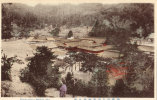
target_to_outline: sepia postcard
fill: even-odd
[[[1,95],[0,100],[156,100],[156,44],[156,22],[156,4],[155,0],[85,0],[28,0],[30,1],[22,0],[1,0],[1,70]]]

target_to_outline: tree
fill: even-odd
[[[18,31],[18,32],[14,34],[16,34],[20,33],[20,37],[28,37],[29,35],[28,33],[35,28],[36,28],[36,27],[39,23],[39,21],[36,15],[30,11],[25,10],[27,9],[27,8],[22,11],[17,8],[19,8],[18,5],[15,4],[5,3],[3,4],[2,5],[2,38],[4,39],[8,39],[12,37],[13,36],[12,34],[14,30]],[[16,25],[21,29],[19,30],[14,29],[13,25]]]
[[[91,31],[91,33],[90,31],[88,35],[93,37],[97,36],[100,36],[99,32],[100,34],[100,28],[101,26],[99,20],[96,20],[94,25]]]
[[[109,35],[111,36],[116,32],[114,31],[118,29],[116,28],[121,28],[126,30],[130,35],[130,37],[140,37],[140,38],[144,37],[144,38],[148,36],[150,34],[154,32],[154,5],[152,4],[124,4],[126,5],[121,4],[117,4],[115,7],[111,7],[111,8],[106,10],[102,9],[100,12],[103,17],[102,19],[96,21],[91,32],[89,32],[89,36],[95,36],[97,37],[102,36],[106,37],[106,35]],[[140,27],[143,31],[141,37],[140,35],[137,31]],[[103,24],[104,19],[105,20],[108,21],[108,26]],[[113,30],[114,32],[112,32]]]
[[[31,57],[27,66],[29,67],[25,69],[24,68],[21,72],[21,76],[20,77],[23,82],[27,82],[34,86],[36,93],[40,96],[44,96],[45,90],[46,88],[51,87],[59,88],[60,83],[59,82],[61,76],[59,72],[59,67],[55,66],[52,66],[53,63],[57,56],[55,56],[53,52],[52,53],[50,48],[49,50],[49,48],[45,46],[40,46],[42,47],[37,47],[36,52],[32,58]]]
[[[154,6],[155,5],[146,3],[142,4],[137,4],[137,3],[135,4],[127,4],[127,6],[123,5],[124,6],[120,9],[119,8],[117,9],[116,7],[106,13],[105,14],[106,18],[110,20],[112,17],[109,16],[118,16],[120,20],[119,19],[120,23],[118,21],[118,24],[115,19],[115,21],[117,24],[116,26],[118,25],[119,26],[121,22],[124,23],[120,25],[126,25],[128,23],[129,26],[128,29],[130,28],[130,33],[132,37],[140,37],[140,38],[144,37],[144,38],[146,37],[153,32],[154,32]],[[143,31],[141,37],[140,36],[137,32],[137,28],[138,29],[141,27]],[[118,5],[121,6],[122,6],[122,5]],[[106,12],[105,10],[104,12]]]
[[[87,72],[87,71],[92,72],[94,68],[96,68],[98,64],[97,63],[99,59],[100,61],[99,57],[94,54],[90,53],[82,52],[75,52],[71,51],[73,52],[68,52],[69,56],[71,59],[70,63],[72,63],[72,67],[74,63],[75,65],[78,61],[79,63],[80,71]]]
[[[142,34],[143,32],[142,37],[146,38],[144,37],[146,37],[150,34],[154,32],[154,5],[152,4],[132,4],[129,6],[124,8],[122,15],[123,18],[131,20],[133,23],[131,24],[131,28],[133,32],[134,30],[134,34],[136,37],[135,33],[138,34],[135,32],[138,28],[142,27],[143,31]]]
[[[135,95],[132,93],[137,93],[135,94],[139,97],[153,97],[154,91],[154,89],[152,89],[154,86],[154,71],[153,73],[154,67],[154,58],[150,57],[146,54],[140,51],[136,52],[135,52],[127,56],[124,60],[124,61],[129,63],[126,65],[130,68],[128,68],[128,73],[126,77],[127,83],[126,85],[133,91],[135,91],[129,94],[131,95]],[[140,86],[142,88],[139,88]],[[138,85],[139,87],[137,87]],[[151,88],[151,92],[150,90]]]
[[[9,4],[5,3],[7,4],[2,4],[2,39],[8,39],[12,37],[11,33],[12,31],[12,24],[13,18],[12,20],[13,15],[9,10],[9,6],[12,4]]]
[[[89,94],[90,97],[104,97],[108,96],[108,91],[109,93],[108,89],[109,91],[108,82],[108,76],[105,69],[103,68],[97,68],[99,69],[95,70],[95,73],[94,71],[91,81],[87,84],[89,84],[89,90],[87,91],[91,92]]]
[[[16,23],[19,27],[20,25],[21,30],[20,31],[20,37],[26,37],[26,38],[30,35],[29,32],[33,30],[35,27],[36,29],[36,25],[38,24],[38,21],[37,16],[30,12],[26,12],[25,15],[16,15],[20,17],[18,20],[15,16],[14,21],[15,19],[14,23]],[[14,11],[14,16],[16,14]],[[21,21],[16,21],[19,20]]]
[[[73,66],[75,62],[71,57],[65,57],[63,61],[69,65],[63,67],[65,67],[65,71],[67,68],[71,69],[71,72],[73,72]]]
[[[72,90],[74,89],[74,82],[73,78],[74,78],[72,73],[68,72],[66,78],[65,78],[68,90],[67,92],[70,93],[72,93],[76,90]]]
[[[128,89],[128,88],[122,79],[118,80],[117,80],[115,85],[112,90],[112,96],[115,97],[128,97],[129,96],[129,92],[127,95]]]
[[[36,52],[34,55],[35,56],[31,58],[29,64],[28,65],[30,72],[36,75],[37,77],[38,75],[42,76],[46,74],[48,64],[51,63],[55,62],[53,60],[57,58],[55,57],[57,56],[53,55],[53,51],[52,53],[50,48],[49,50],[46,46],[41,46],[43,47],[37,47]]]
[[[50,32],[53,36],[58,36],[60,31],[60,29],[61,28],[57,27],[55,29]]]
[[[83,58],[83,54],[85,53],[81,52],[70,51],[66,54],[69,55],[69,59],[70,57],[69,61],[68,58],[65,58],[65,62],[69,63],[71,67],[72,66],[75,64],[75,70],[76,68],[76,64],[79,63],[79,70],[81,67],[81,63],[84,59]],[[67,59],[67,60],[66,61],[66,59]]]
[[[106,59],[102,59],[104,58],[99,57],[95,54],[90,53],[82,52],[69,51],[67,54],[69,55],[69,57],[65,57],[64,61],[68,63],[70,66],[71,68],[75,63],[75,66],[78,62],[79,64],[80,71],[87,72],[93,72],[95,68],[101,67],[106,65],[106,62],[110,62]]]
[[[70,30],[68,34],[68,38],[72,37],[73,36],[73,32]]]

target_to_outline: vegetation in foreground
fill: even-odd
[[[45,90],[50,87],[52,87],[59,88],[60,84],[60,82],[59,82],[61,75],[60,77],[59,68],[51,65],[53,64],[55,59],[56,59],[56,56],[52,54],[54,53],[50,51],[52,50],[44,46],[40,47],[37,47],[36,52],[32,58],[30,59],[28,64],[26,68],[22,70],[21,69],[21,74],[20,78],[22,81],[23,82],[27,82],[31,84],[34,88],[37,94],[37,95],[42,96],[46,95],[45,94]]]
[[[80,71],[86,72],[92,72],[92,79],[87,83],[77,79],[73,78],[73,74],[72,72],[67,74],[66,80],[68,89],[68,93],[75,95],[85,96],[92,97],[135,97],[133,96],[140,97],[153,97],[154,95],[154,76],[153,78],[154,63],[153,58],[148,56],[148,55],[140,51],[136,51],[132,50],[133,51],[128,51],[128,53],[132,53],[125,56],[121,57],[117,59],[103,59],[97,58],[92,54],[79,53],[71,52],[73,53],[71,56],[74,62],[78,61],[79,57],[83,57],[82,61],[82,65],[80,69]],[[110,86],[108,77],[107,69],[109,65],[111,65],[117,68],[121,68],[119,67],[125,68],[127,65],[127,74],[121,79],[117,80],[115,85],[114,86]],[[87,60],[92,61],[94,64],[85,61]],[[76,90],[78,91],[73,91],[73,90],[77,86]],[[94,58],[96,60],[91,60]],[[123,64],[120,63],[123,62]],[[140,89],[138,88],[141,87]]]
[[[11,81],[12,80],[11,77],[11,69],[14,63],[22,64],[24,63],[15,56],[13,57],[8,57],[7,55],[2,52],[3,56],[2,54],[1,63],[1,80],[3,81],[7,80]]]

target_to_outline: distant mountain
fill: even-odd
[[[83,26],[94,26],[96,22],[97,21],[99,25],[98,25],[100,29],[97,30],[100,30],[104,28],[106,28],[102,25],[104,21],[112,23],[112,26],[117,26],[113,24],[117,24],[119,26],[125,26],[125,28],[130,29],[130,27],[131,26],[134,32],[135,30],[142,26],[146,33],[145,38],[149,32],[153,30],[153,26],[154,20],[153,12],[154,12],[152,4],[133,4],[129,3],[125,4],[122,3],[118,4],[111,4],[91,3],[84,3],[76,5],[72,4],[68,4],[50,5],[45,5],[39,4],[34,7],[23,4],[18,3],[14,3],[12,4],[3,4],[3,12],[2,17],[3,21],[3,28],[6,28],[4,31],[8,34],[7,30],[10,29],[11,31],[11,26],[12,23],[17,25],[17,26],[21,27],[21,31],[27,31],[35,29],[41,29],[47,26],[53,25],[52,26],[54,27],[59,26],[57,27],[65,26],[68,28],[73,28]],[[6,20],[7,19],[11,20],[10,21],[10,22]],[[131,23],[135,23],[131,25],[129,25]],[[7,28],[6,27],[6,26],[10,24]],[[129,27],[126,26],[128,25],[130,26]],[[121,19],[118,18],[121,17]],[[104,33],[104,31],[101,32]],[[124,20],[125,17],[125,22]]]

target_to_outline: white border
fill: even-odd
[[[154,24],[155,33],[154,31],[155,35],[155,50],[154,48],[155,52],[155,56],[154,59],[155,64],[154,69],[154,79],[155,83],[154,90],[155,90],[154,94],[154,98],[120,98],[120,100],[156,100],[156,89],[157,91],[156,85],[157,81],[156,79],[157,73],[156,69],[157,65],[156,61],[157,63],[157,52],[156,54],[157,50],[157,39],[156,41],[157,37],[156,33],[157,31],[157,24],[156,26],[157,22],[157,1],[155,0],[26,0],[28,1],[24,0],[0,0],[0,3],[24,3],[28,4],[29,3],[33,5],[38,4],[36,3],[47,4],[54,4],[69,3],[73,4],[84,3],[102,3],[106,4],[117,3],[153,3],[154,5],[154,14],[155,12],[154,20],[155,18],[154,22],[155,26]],[[18,100],[22,99],[31,100],[29,99],[34,100],[38,99],[45,100],[47,99],[52,100],[74,100],[74,98],[51,98],[47,97],[43,98],[39,97],[0,97],[0,100]],[[84,100],[85,98],[77,98],[77,100],[82,99],[80,100]],[[107,100],[110,98],[105,98],[105,100]],[[1,25],[1,20],[0,21],[0,27]],[[1,44],[0,42],[0,46],[1,48]],[[88,99],[87,97],[86,100],[88,100]],[[93,98],[90,99],[93,100]],[[112,98],[109,99],[112,100]],[[117,100],[117,98],[114,99]],[[1,9],[1,4],[0,7]],[[0,37],[1,39],[1,34]],[[1,57],[1,52],[0,55]],[[1,82],[0,85],[1,87]],[[1,15],[1,11],[0,14]],[[1,59],[0,61],[1,63]],[[0,71],[1,73],[1,69]],[[97,98],[96,100],[98,100]],[[101,100],[103,100],[102,98]],[[1,19],[1,16],[0,17]]]

